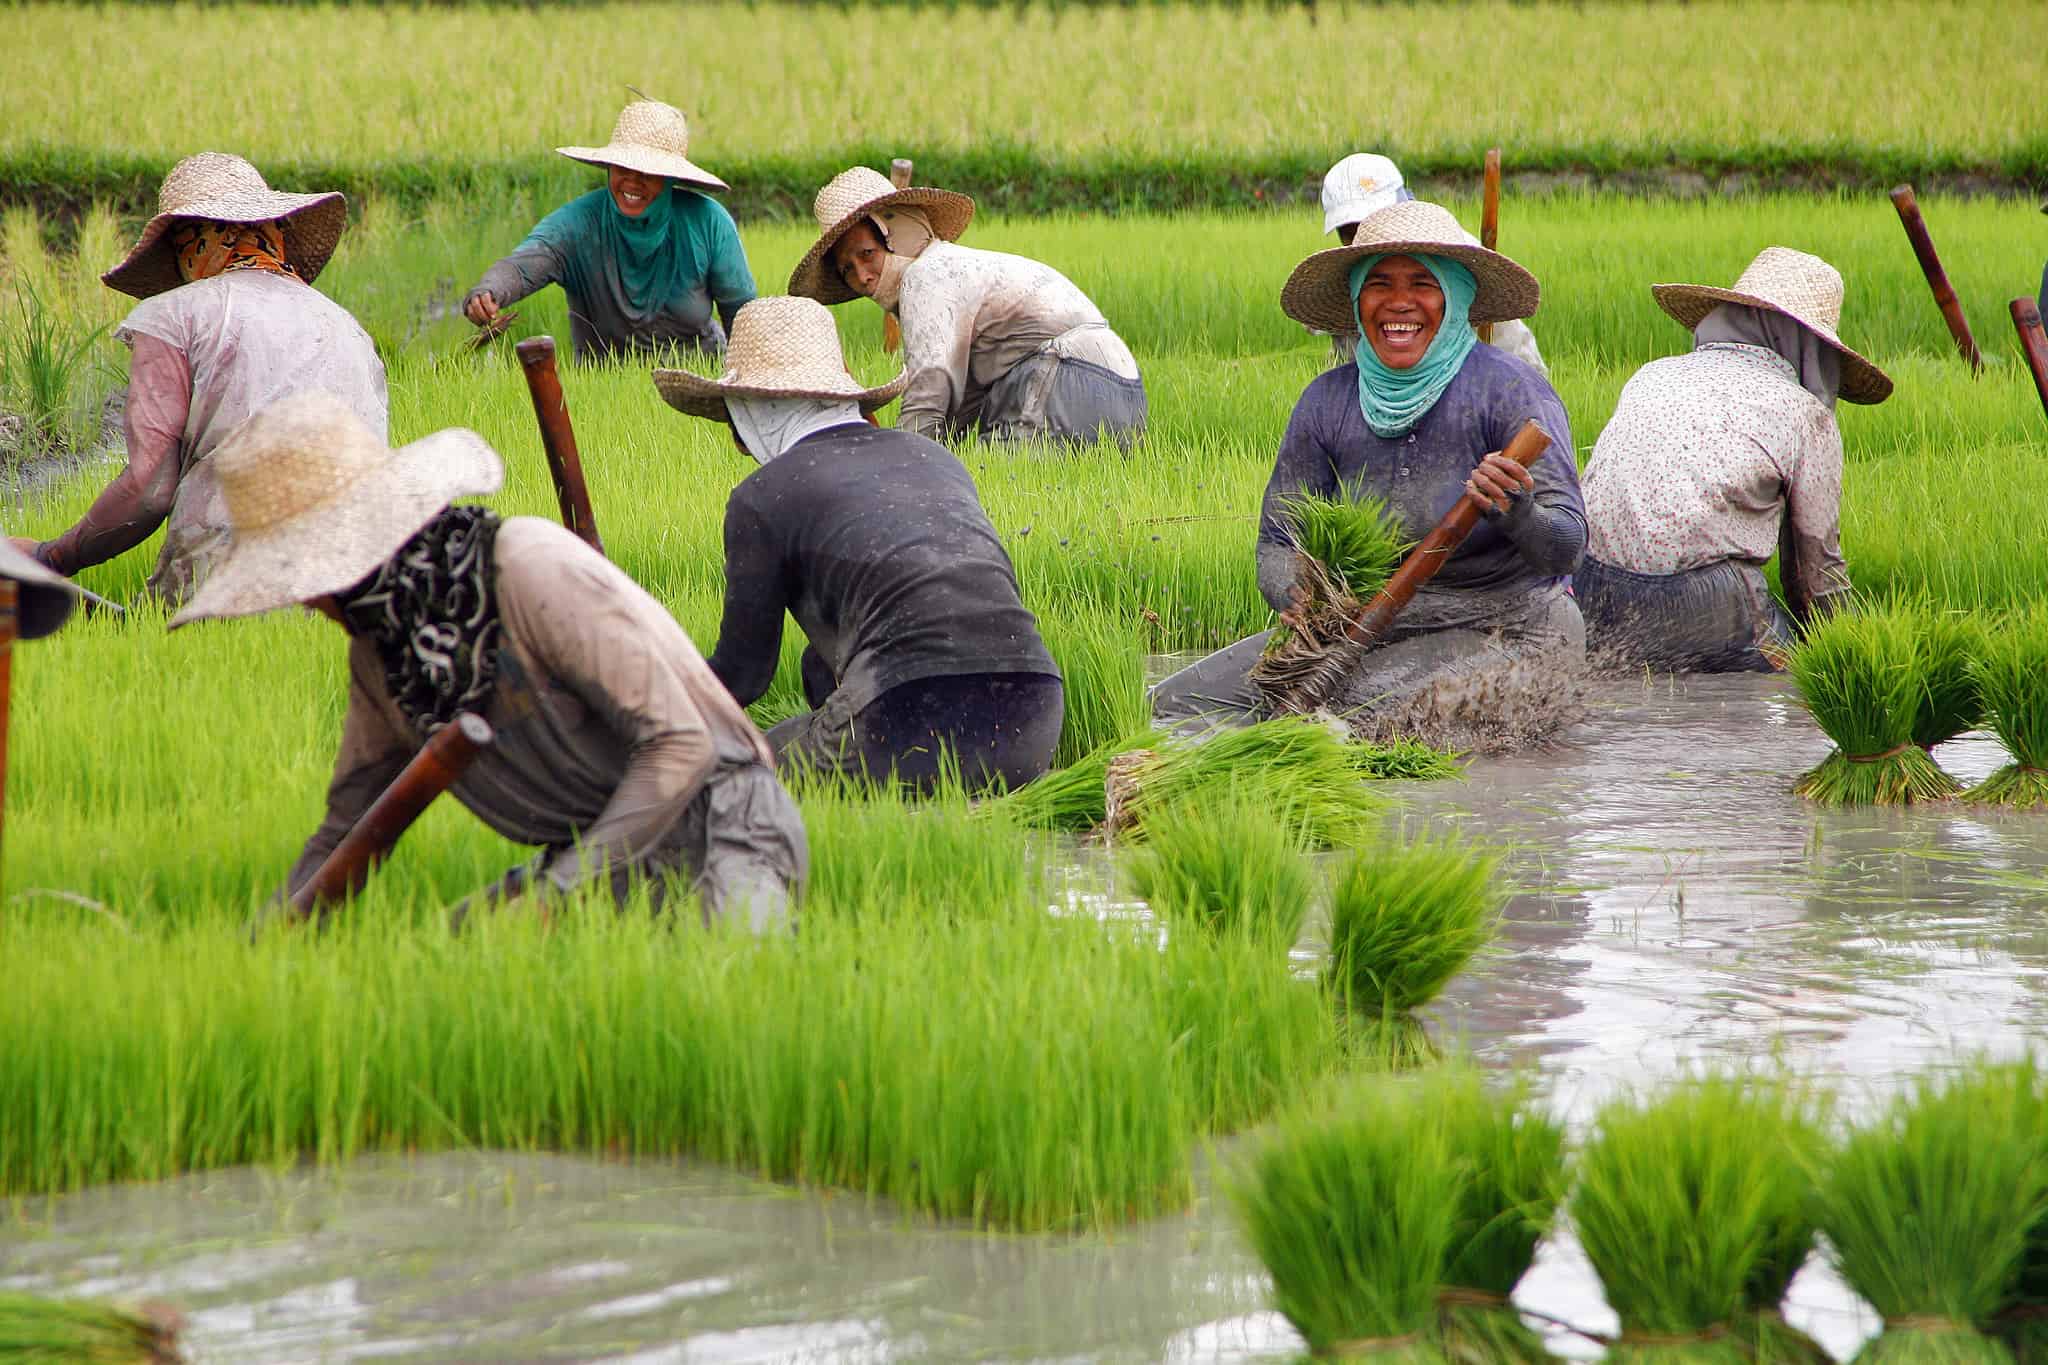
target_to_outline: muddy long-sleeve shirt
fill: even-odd
[[[1051,345],[1062,356],[1094,363],[1128,380],[1140,377],[1135,359],[1090,299],[1057,269],[1027,258],[934,240],[904,272],[897,308],[908,380],[897,424],[900,429],[936,440],[975,426],[989,388],[1017,363]]]
[[[1851,587],[1838,537],[1844,449],[1833,413],[1799,383],[1794,367],[1775,351],[1756,346],[1718,342],[1644,365],[1625,385],[1615,412],[1596,443],[1584,474],[1590,526],[1589,553],[1603,564],[1647,575],[1668,575],[1731,559],[1761,566],[1782,547],[1781,580],[1796,613],[1803,617],[1816,601]]]
[[[1552,443],[1533,468],[1534,493],[1516,500],[1509,512],[1486,516],[1417,597],[1429,596],[1433,619],[1459,620],[1456,594],[1495,599],[1552,585],[1574,569],[1585,546],[1586,523],[1567,415],[1554,390],[1531,367],[1491,347],[1475,345],[1445,392],[1405,437],[1380,438],[1366,425],[1359,400],[1357,366],[1351,363],[1326,372],[1308,385],[1291,416],[1264,496],[1258,541],[1260,590],[1276,610],[1286,608],[1296,571],[1287,500],[1307,492],[1326,497],[1370,495],[1383,498],[1409,540],[1420,540],[1451,510],[1484,454],[1503,450],[1526,419],[1536,419]]]
[[[555,849],[544,873],[563,890],[602,868],[661,861],[684,811],[706,782],[723,770],[773,762],[770,749],[671,615],[616,567],[557,524],[519,516],[500,525],[494,555],[503,647],[517,667],[501,669],[483,716],[498,733],[452,790],[461,803],[508,840]],[[291,871],[290,889],[308,878],[423,742],[392,700],[374,643],[359,637],[351,644],[349,701],[326,816]]]
[[[743,705],[764,694],[778,667],[784,611],[794,616],[847,706],[855,712],[894,686],[926,678],[981,673],[1035,673],[1055,676],[1059,673],[1019,595],[1012,565],[978,500],[972,478],[957,458],[937,443],[900,431],[852,423],[814,433],[744,479],[731,494],[725,516],[726,584],[723,624],[709,667]]]

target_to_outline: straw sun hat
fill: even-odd
[[[725,372],[717,380],[676,369],[654,369],[653,380],[664,401],[689,416],[728,421],[727,396],[856,401],[865,415],[885,405],[901,393],[909,380],[906,372],[876,387],[864,387],[847,372],[837,328],[829,311],[816,300],[786,296],[757,297],[739,310],[725,353]]]
[[[1651,289],[1660,308],[1691,331],[1721,303],[1736,303],[1778,312],[1796,321],[1841,355],[1842,369],[1839,397],[1862,405],[1883,402],[1890,394],[1894,385],[1879,367],[1843,343],[1837,335],[1845,288],[1840,273],[1819,257],[1775,245],[1760,251],[1730,289],[1684,284],[1654,284]]]
[[[186,607],[169,622],[172,630],[199,619],[255,614],[347,589],[370,574],[457,496],[494,493],[503,481],[502,463],[481,436],[464,428],[447,429],[393,450],[336,397],[322,390],[306,390],[279,401],[242,423],[211,455],[233,536],[229,548]]]
[[[18,634],[21,639],[34,639],[54,632],[69,616],[77,600],[77,590],[70,581],[0,539],[0,579],[12,579],[18,584]]]
[[[931,187],[896,188],[887,177],[867,166],[856,166],[837,175],[820,190],[814,199],[814,214],[821,236],[793,270],[788,287],[790,294],[829,304],[843,303],[858,297],[830,265],[829,254],[841,237],[859,221],[893,205],[911,205],[923,208],[938,239],[955,242],[964,232],[974,215],[974,201],[964,194]]]
[[[289,193],[272,190],[251,162],[231,154],[204,151],[179,161],[160,186],[158,210],[125,258],[100,278],[106,285],[137,298],[147,298],[184,284],[167,231],[181,218],[239,223],[280,222],[286,259],[302,280],[312,283],[330,259],[346,222],[345,199],[339,192]]]
[[[559,154],[591,165],[612,166],[712,190],[729,190],[727,183],[688,160],[688,127],[682,111],[659,101],[641,100],[627,104],[617,119],[609,142],[601,147],[564,146],[556,149]]]
[[[1315,330],[1333,335],[1356,334],[1359,330],[1356,304],[1348,285],[1348,272],[1357,261],[1374,254],[1435,255],[1455,260],[1469,268],[1478,285],[1468,318],[1476,324],[1524,318],[1536,312],[1541,292],[1533,275],[1510,259],[1472,243],[1449,210],[1423,200],[1398,202],[1362,220],[1352,246],[1320,251],[1298,264],[1283,289],[1280,305],[1289,317]]]

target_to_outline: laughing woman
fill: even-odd
[[[1312,380],[1291,416],[1263,501],[1257,550],[1259,589],[1277,611],[1291,607],[1300,565],[1288,503],[1301,495],[1382,499],[1409,541],[1420,540],[1468,491],[1486,504],[1486,516],[1375,647],[1335,690],[1330,703],[1365,734],[1413,733],[1471,747],[1499,748],[1531,729],[1502,715],[1514,691],[1556,692],[1554,676],[1523,666],[1538,657],[1572,666],[1583,658],[1584,630],[1566,583],[1584,548],[1586,525],[1565,409],[1546,379],[1528,364],[1477,342],[1473,323],[1526,317],[1535,311],[1540,292],[1532,275],[1504,256],[1470,244],[1448,210],[1409,200],[1364,219],[1351,246],[1316,253],[1298,266],[1282,293],[1282,308],[1295,320],[1322,332],[1360,334],[1357,358]],[[1162,719],[1240,718],[1261,710],[1260,696],[1247,675],[1268,641],[1263,634],[1228,647],[1159,684],[1154,707]],[[1523,422],[1531,418],[1552,438],[1549,451],[1527,472],[1500,453]]]
[[[553,283],[567,294],[575,353],[585,359],[672,346],[717,353],[737,310],[756,295],[754,281],[731,214],[701,190],[727,190],[727,184],[689,161],[687,124],[682,112],[666,104],[645,100],[627,104],[606,147],[559,147],[562,156],[607,168],[607,187],[591,191],[544,218],[512,253],[493,264],[464,300],[464,315],[479,328],[491,325],[501,309]]]

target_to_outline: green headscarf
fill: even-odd
[[[1478,339],[1467,315],[1476,294],[1476,279],[1462,263],[1441,256],[1409,253],[1390,254],[1410,254],[1433,274],[1446,298],[1442,322],[1422,358],[1409,369],[1392,369],[1379,360],[1368,338],[1361,335],[1356,354],[1361,408],[1368,426],[1382,439],[1406,435],[1434,405],[1453,380]],[[1347,284],[1355,307],[1367,273],[1390,253],[1378,253],[1362,258],[1351,267]]]

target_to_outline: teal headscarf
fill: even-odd
[[[1448,258],[1426,254],[1412,254],[1434,275],[1446,298],[1442,322],[1421,360],[1405,370],[1388,367],[1379,360],[1368,339],[1361,336],[1356,354],[1361,408],[1366,422],[1376,435],[1387,439],[1407,434],[1443,395],[1478,339],[1469,319],[1469,309],[1476,295],[1476,279],[1464,265]],[[1368,255],[1353,264],[1347,277],[1354,308],[1368,271],[1389,253]]]
[[[676,195],[689,192],[671,185],[655,196],[637,218],[622,213],[607,188],[583,195],[542,221],[532,235],[550,244],[576,267],[588,262],[614,281],[622,310],[637,321],[652,318],[670,303],[702,287],[709,264],[691,233],[677,222]],[[595,281],[572,281],[586,294]]]

